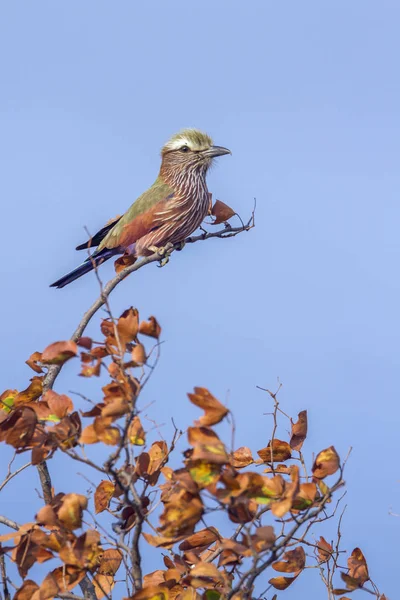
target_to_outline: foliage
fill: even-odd
[[[319,451],[312,461],[302,453],[308,430],[307,410],[302,410],[294,421],[281,410],[277,392],[264,391],[273,403],[271,438],[264,448],[234,447],[235,429],[233,413],[206,388],[196,386],[187,399],[203,413],[184,433],[175,427],[171,441],[160,438],[156,427],[144,428],[140,397],[159,360],[161,328],[155,316],[143,321],[133,306],[114,320],[106,298],[114,286],[110,285],[85,316],[72,340],[55,342],[40,352],[34,352],[26,362],[35,374],[24,391],[8,389],[0,397],[0,440],[15,449],[16,454],[29,453],[30,462],[11,474],[11,468],[0,489],[31,465],[38,467],[44,503],[31,522],[21,525],[2,515],[0,522],[12,530],[1,536],[0,566],[5,600],[11,597],[9,585],[16,587],[15,600],[49,600],[53,598],[113,598],[115,584],[124,585],[127,600],[203,600],[266,598],[274,600],[310,567],[318,570],[330,599],[360,590],[385,600],[370,577],[365,557],[358,547],[347,557],[347,567],[340,547],[341,515],[338,521],[336,540],[315,539],[315,528],[338,513],[344,481],[343,476],[346,460],[341,460],[333,445]],[[76,406],[71,397],[51,389],[62,365],[80,360],[80,377],[91,378],[107,375],[100,402],[85,398],[86,407]],[[60,453],[70,458],[71,470],[75,462],[85,464],[96,479],[92,495],[53,490],[47,462],[53,465]],[[101,321],[99,342],[82,335],[89,319],[105,303],[109,316]],[[54,559],[57,563],[39,583],[30,578],[34,565]],[[163,567],[143,574],[143,548],[154,555],[154,564],[163,556]],[[219,224],[235,214],[225,205],[215,203],[213,213]],[[22,582],[12,582],[6,570],[9,559],[14,562]],[[222,440],[217,431],[221,422],[230,422],[230,442]],[[283,418],[290,432],[286,440],[277,437],[277,428]],[[107,458],[101,463],[98,452],[90,451],[96,445],[106,450]],[[249,224],[235,230],[226,225],[221,234],[249,230]],[[177,445],[184,441],[187,447],[181,455]]]

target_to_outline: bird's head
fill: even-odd
[[[171,138],[163,147],[161,151],[162,161],[162,171],[175,170],[181,171],[193,170],[205,173],[211,165],[213,161],[216,157],[231,153],[231,151],[223,147],[214,145],[212,140],[207,134],[195,129],[185,129],[171,137]]]

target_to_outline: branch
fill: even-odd
[[[5,525],[17,531],[21,528],[20,527],[17,522],[14,521],[4,516],[0,515],[0,523]]]
[[[82,335],[90,321],[96,313],[106,302],[109,296],[116,286],[129,275],[138,270],[151,263],[160,261],[160,256],[157,252],[150,256],[145,257],[124,269],[119,273],[105,285],[99,297],[85,313],[78,326],[70,338],[76,342]],[[225,222],[225,228],[214,232],[206,232],[196,236],[190,237],[185,240],[185,245],[212,238],[223,238],[233,237],[245,231],[248,231],[255,226],[255,207],[251,216],[247,223],[243,223],[240,227],[233,227],[229,224]],[[63,365],[51,365],[48,371],[43,384],[43,390],[45,391],[52,388],[57,377]],[[182,248],[180,243],[170,247],[166,246],[166,251],[164,256],[167,258],[176,250]]]

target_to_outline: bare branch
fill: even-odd
[[[74,341],[78,340],[82,335],[91,319],[102,306],[106,303],[107,299],[116,286],[129,275],[149,264],[160,261],[160,256],[157,252],[150,256],[142,258],[133,264],[125,268],[105,285],[99,297],[86,312],[71,338]],[[222,238],[233,237],[245,231],[248,231],[255,226],[255,210],[254,208],[252,214],[247,223],[238,227],[233,227],[226,222],[225,228],[214,232],[209,232],[196,236],[190,237],[185,240],[185,244],[194,243],[212,238]],[[51,389],[62,367],[59,365],[52,365],[49,369],[44,381],[44,390]],[[168,257],[176,250],[180,249],[182,245],[178,244],[174,246],[166,247],[166,252],[164,256]]]
[[[4,516],[0,515],[0,523],[5,525],[17,531],[20,527],[17,522],[14,521]]]

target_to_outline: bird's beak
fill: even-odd
[[[206,157],[212,158],[228,154],[232,154],[232,152],[228,149],[224,147],[218,146],[213,146],[203,152],[203,155],[208,156]]]

